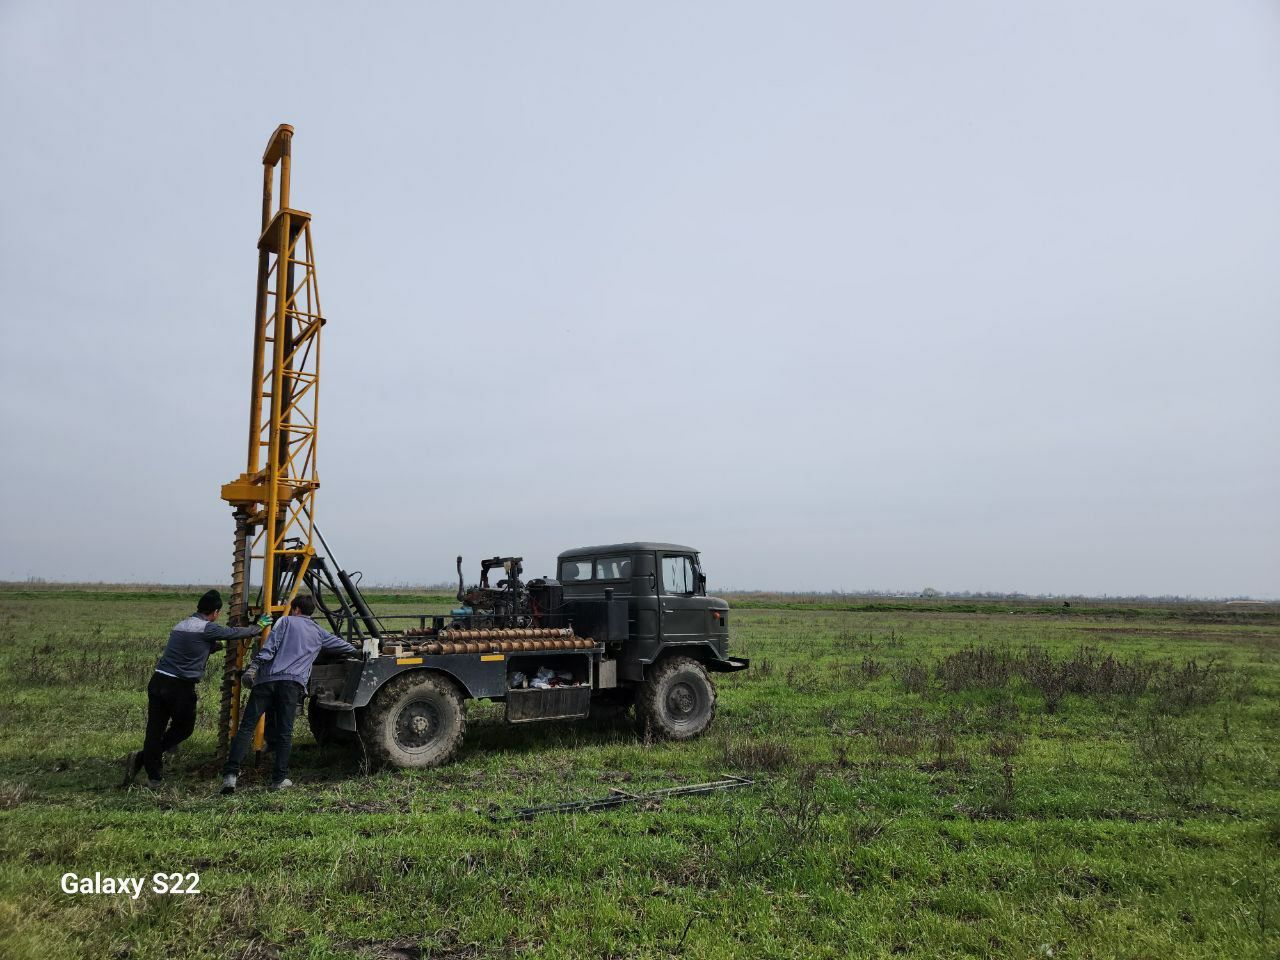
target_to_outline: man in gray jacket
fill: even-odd
[[[223,769],[222,794],[235,793],[241,761],[250,746],[258,718],[269,710],[275,721],[270,725],[274,738],[274,768],[270,790],[281,790],[292,786],[288,771],[293,726],[298,706],[305,694],[312,667],[322,649],[359,657],[358,649],[337,636],[322,629],[310,618],[316,607],[310,596],[299,596],[292,602],[289,614],[275,623],[266,641],[244,672],[241,682],[253,688]]]
[[[143,750],[130,752],[125,759],[125,787],[134,780],[140,768],[145,767],[149,783],[154,786],[162,781],[162,759],[164,753],[171,750],[190,736],[195,726],[197,698],[196,686],[202,678],[210,652],[220,648],[222,642],[255,636],[272,621],[267,617],[262,618],[257,626],[233,629],[216,624],[222,608],[222,599],[217,590],[209,590],[198,601],[196,611],[173,628],[148,685],[148,716]]]

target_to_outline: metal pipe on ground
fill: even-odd
[[[540,815],[552,813],[588,812],[615,808],[626,804],[666,798],[676,796],[705,795],[710,793],[753,786],[757,781],[748,778],[729,776],[721,780],[698,784],[660,789],[638,794],[633,794],[615,789],[607,797],[538,806],[520,809],[507,814],[495,813],[490,814],[491,821],[529,820]]]

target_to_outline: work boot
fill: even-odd
[[[223,777],[221,792],[223,796],[230,795],[235,793],[238,779],[238,774],[228,774]]]
[[[269,788],[273,793],[292,788],[294,784],[290,779],[286,778],[278,783],[272,783]]]
[[[121,786],[128,787],[136,778],[141,766],[141,751],[130,751],[125,756],[123,761],[124,773],[124,777]]]

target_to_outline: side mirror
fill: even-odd
[[[706,591],[707,579],[705,574],[700,571],[697,576],[698,582],[698,588],[704,595]]]
[[[656,593],[657,588],[657,584],[656,573],[651,572],[648,576],[649,578],[649,589]]]

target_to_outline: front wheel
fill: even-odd
[[[647,734],[673,740],[686,740],[699,736],[709,727],[715,715],[716,705],[715,687],[702,664],[688,657],[678,656],[663,661],[656,666],[637,695],[637,712],[643,728]]]
[[[358,713],[357,724],[366,747],[375,764],[406,768],[424,768],[444,765],[455,756],[465,736],[465,714],[463,697],[455,683],[443,677],[419,671],[411,671],[393,678],[376,693],[369,706]]]

